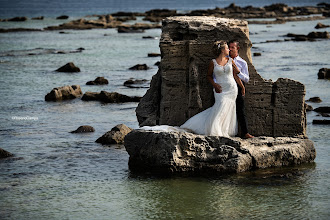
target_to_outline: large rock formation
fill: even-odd
[[[129,166],[132,171],[136,170],[149,171],[157,173],[172,173],[181,172],[197,174],[209,174],[238,173],[257,168],[278,167],[311,162],[315,159],[316,153],[312,141],[303,138],[283,137],[274,138],[272,137],[261,137],[245,140],[238,138],[229,138],[214,136],[195,135],[190,133],[182,132],[169,132],[134,130],[125,136],[125,146],[127,151],[130,156],[129,161]]]
[[[303,84],[289,79],[279,79],[275,82],[263,79],[256,71],[252,63],[250,49],[252,45],[249,39],[248,25],[246,21],[231,19],[199,16],[195,17],[170,17],[163,20],[162,33],[160,41],[160,47],[162,58],[157,74],[153,77],[150,88],[140,102],[136,110],[137,116],[140,126],[149,125],[165,124],[178,126],[184,123],[187,119],[213,105],[214,99],[211,85],[207,82],[206,75],[209,62],[215,56],[212,52],[212,47],[215,41],[237,39],[240,43],[240,56],[247,61],[249,68],[250,80],[246,87],[246,110],[250,133],[259,136],[285,136],[306,135],[306,109],[304,100],[305,89]]]

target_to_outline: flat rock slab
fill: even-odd
[[[183,132],[169,132],[138,130],[134,130],[125,137],[124,145],[129,155],[129,168],[134,171],[141,171],[167,174],[180,172],[198,174],[214,174],[237,173],[259,168],[278,167],[312,162],[315,158],[316,154],[313,142],[308,139],[288,137],[258,137],[251,139],[244,140],[240,138],[229,138],[214,136],[206,136]]]

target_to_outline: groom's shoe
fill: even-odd
[[[255,137],[248,133],[244,135],[244,139],[254,138]]]

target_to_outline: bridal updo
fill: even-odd
[[[214,48],[214,52],[216,56],[219,56],[221,54],[222,50],[223,49],[224,49],[227,44],[226,41],[222,40],[221,41],[217,41],[214,43],[214,47],[212,48]]]

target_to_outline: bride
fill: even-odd
[[[236,75],[240,72],[234,62],[229,56],[229,49],[227,43],[224,41],[220,41],[215,43],[216,58],[210,61],[207,74],[207,78],[213,87],[215,102],[213,106],[199,113],[187,120],[184,124],[179,127],[165,125],[155,126],[147,126],[141,127],[141,129],[150,130],[173,131],[191,131],[197,134],[216,136],[232,137],[237,134],[238,128],[236,113],[236,99],[238,91],[237,84],[242,88],[242,95],[245,96],[245,88],[239,77]]]

